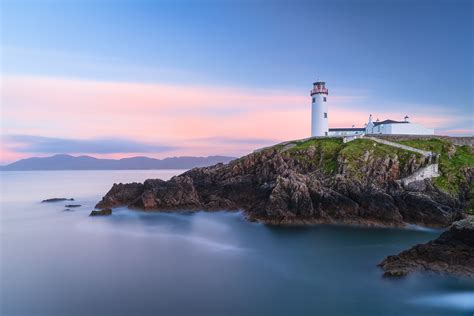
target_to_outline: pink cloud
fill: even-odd
[[[309,89],[299,92],[290,92],[274,90],[250,89],[216,86],[154,84],[140,83],[111,82],[32,76],[17,76],[9,75],[2,78],[2,101],[3,115],[2,134],[23,134],[65,138],[86,139],[114,137],[136,140],[141,142],[166,144],[181,148],[173,151],[148,156],[162,157],[173,155],[208,155],[217,154],[240,155],[267,144],[236,142],[215,142],[203,139],[215,137],[246,139],[268,139],[281,140],[303,138],[310,134],[310,102]],[[330,96],[330,127],[363,126],[369,114],[367,103],[368,98],[365,94],[336,95]],[[437,113],[426,116],[422,110],[412,120],[430,126],[444,126],[456,118]],[[13,148],[3,148],[2,162],[13,160],[25,155],[16,153]],[[379,118],[399,119],[406,113],[384,112],[380,111]],[[116,157],[120,154],[107,154],[102,157]]]

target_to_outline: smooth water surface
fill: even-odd
[[[445,277],[417,275],[400,280],[384,279],[376,264],[389,254],[394,254],[415,244],[425,242],[438,236],[440,231],[415,229],[411,230],[373,229],[333,226],[289,227],[271,227],[246,221],[240,213],[218,212],[214,213],[176,214],[147,213],[119,208],[110,217],[88,217],[94,205],[114,182],[142,181],[149,177],[167,179],[180,171],[64,171],[42,172],[1,172],[1,276],[1,315],[270,315],[472,315],[474,311],[474,283]],[[74,197],[81,206],[73,211],[64,211],[66,203],[39,203],[44,199],[53,197]]]

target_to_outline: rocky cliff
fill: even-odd
[[[417,245],[397,255],[387,257],[380,265],[385,272],[384,276],[393,277],[400,277],[416,271],[426,271],[446,274],[450,274],[462,277],[474,277],[474,217],[472,217],[455,223],[438,238],[425,244]]]
[[[226,164],[219,164],[209,167],[192,169],[167,181],[156,179],[147,180],[143,183],[115,184],[97,205],[97,209],[127,205],[132,208],[163,211],[232,210],[243,210],[247,218],[272,224],[301,223],[338,223],[385,226],[402,226],[408,223],[439,227],[444,227],[465,216],[463,211],[471,202],[474,173],[474,167],[471,163],[458,167],[463,170],[454,180],[464,185],[455,193],[448,192],[439,188],[427,179],[403,187],[400,180],[430,163],[430,158],[408,151],[381,144],[365,139],[358,139],[346,144],[339,138],[315,138],[306,140],[288,142],[263,149]],[[473,154],[468,147],[469,155]]]

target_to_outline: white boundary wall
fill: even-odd
[[[437,163],[435,164],[431,164],[425,167],[421,168],[416,171],[411,175],[400,180],[404,186],[416,181],[420,181],[429,178],[438,177],[439,175],[438,169],[438,165]]]

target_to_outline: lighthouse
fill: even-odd
[[[319,80],[313,83],[313,88],[310,93],[312,100],[311,128],[311,136],[328,136],[328,106],[327,104],[328,90],[325,85],[325,82]]]

